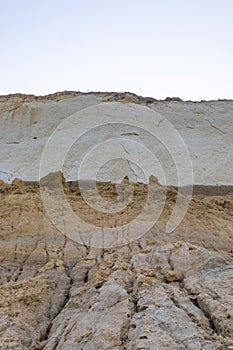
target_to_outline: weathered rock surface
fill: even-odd
[[[42,97],[20,95],[0,96],[0,293],[0,350],[97,350],[147,350],[185,349],[194,350],[233,350],[233,196],[232,192],[233,130],[232,118],[233,101],[184,102],[176,97],[160,101],[131,94],[66,92]],[[85,237],[79,225],[75,232],[82,240],[73,241],[55,227],[49,219],[37,182],[29,185],[28,181],[38,181],[41,156],[45,144],[58,125],[70,115],[85,108],[118,101],[115,107],[126,105],[132,116],[138,111],[137,106],[145,106],[149,115],[153,110],[172,123],[179,132],[189,150],[193,165],[194,184],[206,186],[197,186],[184,219],[172,234],[165,234],[166,225],[176,202],[177,192],[174,188],[167,189],[161,185],[161,178],[151,177],[150,184],[158,189],[150,195],[154,205],[160,204],[165,193],[167,197],[163,212],[156,224],[145,234],[132,241],[125,231],[123,243],[107,248],[95,248],[94,235]],[[91,209],[83,199],[76,182],[69,182],[77,179],[77,171],[82,157],[94,146],[111,138],[120,138],[123,152],[130,157],[135,148],[126,147],[125,139],[143,143],[146,148],[154,152],[168,176],[167,184],[176,185],[177,181],[171,160],[163,147],[141,129],[126,125],[121,127],[111,124],[88,132],[72,147],[64,164],[65,179],[60,173],[49,174],[40,184],[47,192],[55,190],[56,214],[59,221],[65,221],[57,192],[58,184],[62,184],[67,201],[75,214],[95,227],[112,227],[119,236],[119,226],[132,221],[143,209],[148,188],[145,184],[134,183],[134,197],[126,209],[111,213]],[[108,163],[105,170],[101,169],[97,179],[103,181],[124,179],[120,185],[105,183],[98,186],[98,194],[109,204],[121,195],[123,199],[130,195],[131,180],[142,180],[140,170],[129,161]],[[61,151],[66,139],[62,139],[54,155],[54,165]],[[149,173],[158,177],[156,165],[152,162]],[[136,160],[140,163],[146,156],[136,150]],[[79,119],[77,125],[71,124],[71,130],[86,122]],[[148,219],[141,217],[138,228]],[[227,185],[223,187],[208,187],[215,184]],[[95,203],[95,192],[89,192]],[[85,191],[94,191],[84,184]],[[90,165],[89,174],[94,171]],[[130,184],[128,193],[126,186]]]
[[[72,114],[85,108],[108,102],[117,101],[122,104],[132,106],[132,114],[139,105],[147,107],[149,111],[155,111],[171,122],[179,132],[190,152],[194,171],[193,184],[215,185],[217,184],[232,185],[231,166],[233,159],[233,143],[232,139],[233,131],[232,117],[233,111],[233,101],[185,102],[178,99],[168,99],[160,102],[150,98],[143,98],[132,94],[96,93],[83,94],[67,92],[41,97],[22,95],[0,96],[0,145],[1,149],[0,158],[0,179],[10,183],[15,177],[28,181],[39,181],[39,168],[42,152],[47,140],[59,124]],[[174,170],[174,164],[165,148],[157,141],[142,130],[132,126],[106,125],[89,132],[81,138],[78,143],[73,146],[65,163],[63,171],[67,180],[77,180],[77,170],[84,155],[99,142],[103,142],[111,138],[121,138],[124,147],[125,140],[131,140],[143,144],[156,155],[167,175],[166,183],[170,185],[177,185],[177,179]],[[134,181],[143,180],[142,175],[138,168],[128,162],[117,162],[112,165],[112,173],[99,173],[99,180],[107,180],[114,181],[127,175]],[[151,164],[151,173],[159,177],[160,182],[164,184],[155,164]],[[139,150],[136,157],[140,166],[141,156]],[[126,147],[125,152],[131,153],[132,149]],[[90,164],[90,174],[92,169]]]
[[[232,213],[233,196],[215,197],[194,196],[187,214],[179,228],[170,235],[164,233],[165,223],[174,203],[174,191],[169,190],[165,210],[159,222],[145,235],[138,240],[124,246],[104,250],[82,245],[75,243],[56,230],[47,217],[37,187],[24,185],[16,180],[12,185],[0,184],[0,270],[0,349],[31,350],[35,349],[54,350],[65,350],[124,349],[128,350],[145,349],[179,349],[202,350],[233,349],[233,217]],[[83,210],[78,200],[79,190],[74,188],[66,194],[75,212]],[[104,197],[112,185],[105,185],[100,191]],[[93,219],[93,212],[85,208],[86,219]],[[106,220],[103,214],[101,220]]]

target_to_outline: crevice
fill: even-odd
[[[105,254],[105,249],[103,248],[100,253],[100,257],[103,261]]]
[[[83,282],[84,282],[85,285],[88,281],[88,278],[89,270],[87,270],[85,274]]]
[[[104,282],[100,282],[95,285],[95,289],[97,290],[101,288],[103,286]]]
[[[40,340],[41,343],[45,343],[46,345],[46,342],[49,338],[50,332],[55,319],[60,315],[65,308],[68,303],[69,303],[70,297],[70,292],[74,282],[72,278],[69,273],[68,269],[65,269],[67,277],[69,278],[69,282],[65,293],[63,302],[59,308],[56,314],[52,317],[49,314],[49,317],[50,321],[48,325],[45,333],[41,339]],[[51,311],[51,306],[50,309]],[[50,310],[49,313],[50,314]]]
[[[88,256],[90,252],[91,245],[90,244],[88,245],[85,243],[81,236],[81,235],[80,233],[80,237],[82,241],[84,248],[85,246],[86,252],[86,256]]]
[[[70,297],[70,289],[71,289],[73,284],[73,280],[71,279],[70,281],[68,290],[66,291],[63,303],[60,308],[56,314],[50,321],[47,327],[46,331],[44,335],[41,339],[40,342],[44,342],[48,340],[49,338],[50,332],[54,321],[61,313],[65,308],[68,303],[69,303]]]
[[[206,311],[202,309],[198,302],[197,297],[198,296],[192,296],[192,297],[190,296],[189,298],[191,302],[192,302],[194,306],[201,310],[201,311],[205,317],[206,317],[209,322],[209,326],[210,328],[213,332],[214,333],[219,334],[219,333],[210,315]]]
[[[143,248],[141,244],[140,240],[137,241],[139,249],[142,250]]]
[[[174,270],[174,265],[171,260],[172,254],[172,250],[169,250],[169,254],[167,259],[169,266],[170,264],[171,270]]]
[[[132,271],[133,275],[127,287],[126,285],[126,291],[128,295],[129,305],[129,312],[127,315],[127,319],[125,323],[122,328],[121,339],[121,345],[123,349],[127,349],[127,345],[129,342],[129,332],[131,328],[136,328],[136,325],[135,325],[131,323],[135,313],[139,312],[138,307],[138,300],[137,293],[136,295],[134,288],[135,278],[135,274],[133,271],[133,267],[129,260],[129,269]]]
[[[219,132],[224,135],[226,135],[226,132],[225,132],[216,126],[211,122],[207,119],[203,119],[206,121],[210,124],[211,127],[215,129]]]

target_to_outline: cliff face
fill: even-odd
[[[233,271],[232,259],[233,235],[232,196],[220,197],[194,196],[184,220],[177,230],[170,235],[164,233],[166,222],[174,205],[175,191],[169,189],[165,209],[159,221],[149,232],[139,239],[123,246],[104,249],[93,248],[91,242],[81,245],[67,238],[54,227],[47,216],[37,187],[24,186],[22,182],[16,180],[13,185],[1,184],[0,189],[1,198],[0,205],[0,241],[0,348],[21,350],[34,349],[54,350],[89,349],[162,349],[204,349],[208,350],[233,349],[233,303],[232,299]],[[71,191],[65,189],[68,200],[76,214],[84,213],[86,220],[93,221],[98,215],[79,202],[80,192],[74,187]],[[104,198],[108,198],[111,184],[98,188]],[[138,192],[135,200],[140,202],[142,187]],[[106,218],[103,213],[99,218],[104,226]]]
[[[73,114],[86,108],[108,102],[116,101],[121,102],[125,106],[130,106],[132,114],[137,110],[137,106],[143,106],[151,111],[158,113],[165,119],[171,123],[180,134],[186,145],[190,154],[193,166],[193,184],[216,185],[232,185],[231,169],[233,149],[233,143],[232,139],[233,129],[232,119],[233,107],[233,101],[185,102],[178,99],[168,99],[163,102],[148,98],[143,98],[130,94],[92,93],[88,94],[74,93],[61,93],[43,97],[39,97],[19,95],[5,96],[0,97],[0,145],[1,149],[0,158],[0,178],[9,183],[16,177],[29,181],[39,181],[39,168],[42,152],[46,143],[51,135],[59,124]],[[63,171],[67,180],[77,180],[77,173],[82,157],[86,155],[89,150],[100,142],[104,142],[110,138],[120,138],[123,143],[130,140],[137,144],[141,143],[155,154],[166,173],[166,183],[170,185],[178,184],[174,168],[174,164],[167,153],[166,145],[162,146],[158,141],[143,130],[131,125],[119,126],[112,123],[88,132],[76,143],[72,147],[64,164]],[[104,171],[100,172],[99,179],[104,181],[122,178],[122,174],[127,175],[134,181],[143,181],[143,176],[139,169],[133,165],[127,163],[114,163],[111,168],[116,177]],[[150,169],[151,173],[157,176],[162,184],[164,182],[154,161]],[[142,151],[135,149],[135,160],[140,164]],[[71,129],[83,121],[82,113],[75,125],[71,125]],[[140,117],[145,118],[146,108]],[[145,123],[145,129],[150,129],[150,125]],[[125,149],[131,155],[132,149]],[[128,123],[128,118],[125,114],[125,122]]]
[[[159,101],[130,94],[100,93],[85,94],[69,92],[40,97],[20,95],[0,96],[0,179],[0,212],[0,350],[97,350],[150,350],[233,350],[233,205],[232,184],[233,126],[232,121],[233,101],[184,102],[176,98]],[[177,174],[183,184],[189,184],[185,165],[181,161],[189,162],[188,151],[193,164],[193,183],[205,186],[197,186],[182,221],[171,234],[166,233],[167,223],[177,207],[178,218],[183,202],[189,197],[172,187],[163,186],[163,169],[168,185],[177,185]],[[89,182],[67,183],[55,167],[66,145],[71,145],[63,169],[67,181],[76,180],[82,156],[88,160],[82,180],[91,180],[96,177],[99,182],[95,193]],[[51,157],[45,158],[44,176],[55,169],[38,184],[26,184],[21,179],[38,182],[43,149],[51,136],[56,142]],[[75,217],[81,218],[85,226],[91,227],[91,234],[67,219],[63,203],[68,205]],[[53,205],[50,209],[45,200],[52,192]],[[148,194],[149,200],[147,215],[142,215]],[[147,186],[143,170],[147,177],[154,173],[159,179],[151,177]],[[158,221],[154,210],[163,207]],[[78,142],[72,144],[77,134],[84,130]],[[99,118],[104,111],[106,118],[100,126]],[[159,142],[150,134],[154,131],[163,142]],[[227,185],[216,189],[214,195],[211,185]],[[112,237],[105,235],[105,228],[110,228]],[[64,192],[64,198],[59,196],[59,185]],[[89,127],[90,120],[96,126],[93,131]],[[89,151],[95,150],[94,157],[89,158]],[[156,154],[157,160],[152,160],[150,152]],[[154,223],[147,229],[148,218]],[[101,165],[96,176],[95,165]],[[72,226],[72,237],[67,233]],[[132,226],[135,218],[138,226]],[[171,154],[176,156],[172,163]],[[75,118],[67,118],[75,113]],[[105,147],[98,148],[101,142]],[[57,223],[62,224],[63,232]],[[89,197],[82,197],[87,192]],[[106,244],[107,240],[114,244]]]

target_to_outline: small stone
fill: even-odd
[[[45,346],[47,342],[47,340],[43,341],[38,344],[37,344],[35,348],[37,349],[35,350],[40,350],[44,349]]]
[[[57,259],[55,263],[56,267],[60,267],[64,266],[63,261],[59,259],[58,260]]]
[[[178,270],[168,270],[164,272],[164,275],[167,282],[179,282],[183,280],[183,274]]]

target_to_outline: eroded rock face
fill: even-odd
[[[165,223],[174,203],[174,191],[169,192],[165,210],[159,222],[146,234],[138,240],[126,245],[103,250],[87,245],[81,245],[67,238],[55,229],[47,217],[37,187],[22,186],[16,181],[13,185],[0,184],[0,239],[0,349],[32,350],[37,349],[51,350],[104,349],[127,350],[146,349],[187,349],[194,350],[233,349],[233,268],[232,259],[233,235],[232,196],[213,198],[194,196],[188,212],[181,225],[175,232],[169,235],[164,233]],[[77,198],[80,194],[77,188],[65,194],[77,214],[81,209]],[[106,198],[109,191],[109,185],[99,189]],[[92,211],[85,210],[86,219],[94,215]],[[225,199],[229,205],[221,206]],[[140,187],[137,194],[140,201]],[[101,220],[106,220],[103,214]]]
[[[57,190],[59,185],[74,213],[96,227],[112,227],[119,236],[118,226],[131,222],[143,209],[148,188],[144,183],[133,183],[129,180],[141,180],[140,170],[128,161],[110,164],[97,175],[100,181],[124,181],[116,184],[104,183],[97,187],[98,194],[109,204],[121,196],[124,200],[134,189],[134,196],[127,208],[116,213],[107,213],[91,209],[81,196],[81,191],[76,182],[65,183],[77,179],[77,170],[81,157],[92,147],[111,138],[122,139],[121,155],[125,152],[130,156],[132,149],[125,144],[125,140],[142,141],[148,149],[154,151],[162,165],[171,177],[167,180],[169,184],[177,185],[170,159],[163,148],[141,129],[129,125],[124,126],[108,125],[90,132],[80,138],[80,143],[72,148],[64,166],[65,177],[56,169],[42,180],[40,190],[37,183],[27,183],[39,180],[39,166],[44,145],[57,126],[70,115],[87,107],[114,102],[116,108],[126,106],[132,117],[143,105],[149,114],[154,110],[174,125],[187,145],[192,159],[194,171],[194,184],[205,185],[232,185],[231,171],[233,150],[232,101],[184,102],[176,98],[159,101],[130,94],[102,93],[85,94],[69,92],[40,97],[19,95],[9,96],[0,96],[0,148],[0,349],[29,350],[91,350],[98,349],[129,350],[150,349],[233,350],[233,196],[228,186],[216,189],[213,197],[213,188],[198,186],[182,223],[170,234],[165,233],[166,225],[176,202],[177,192],[175,188],[165,188],[156,171],[156,163],[152,162],[149,183],[154,189],[150,195],[150,204],[160,205],[165,193],[167,197],[165,207],[159,219],[147,233],[139,235],[134,241],[126,232],[116,244],[107,248],[96,248],[94,235],[85,236],[80,226],[75,227],[80,240],[72,240],[58,230],[50,220],[41,198],[42,188],[48,193],[53,190],[55,194],[55,217],[60,223],[65,220]],[[96,195],[90,182],[82,182],[83,191],[91,193],[92,199]],[[54,165],[66,139],[61,139],[61,143],[54,155]],[[137,229],[143,226],[147,218],[141,217]],[[139,163],[146,157],[139,152],[136,157]],[[92,170],[91,166],[87,178],[91,181]],[[78,125],[85,124],[85,120],[80,120]],[[158,128],[164,124],[161,118]],[[97,237],[98,243],[102,241],[102,237]],[[71,129],[77,127],[71,122]]]
[[[232,119],[233,101],[185,102],[175,98],[162,101],[158,101],[148,98],[144,98],[131,94],[97,93],[83,94],[82,93],[62,93],[41,97],[21,95],[4,96],[0,97],[0,145],[1,149],[0,160],[0,179],[10,183],[15,177],[28,181],[39,181],[39,167],[42,153],[47,140],[62,121],[66,120],[69,116],[88,107],[117,101],[120,105],[129,106],[133,115],[138,106],[145,106],[149,112],[154,111],[173,124],[180,134],[189,151],[193,165],[194,175],[193,184],[215,185],[219,184],[232,185],[231,169],[233,149],[232,136],[233,132]],[[132,148],[125,146],[126,139],[143,144],[156,155],[166,173],[166,184],[177,185],[177,177],[174,171],[174,164],[165,148],[156,140],[143,130],[133,126],[106,125],[87,133],[71,148],[63,169],[67,181],[77,180],[77,172],[82,158],[89,150],[100,142],[104,142],[110,138],[120,138],[125,149],[131,156]],[[125,161],[118,161],[113,164],[108,164],[107,171],[103,170],[99,175],[99,180],[116,182],[127,174],[132,181],[144,181],[141,170],[132,163]],[[149,164],[151,173],[159,178],[160,183],[165,183],[156,164]],[[136,158],[140,166],[141,157],[139,149]],[[184,184],[190,184],[188,179],[183,179]],[[70,129],[74,129],[78,125],[74,124]],[[90,175],[93,170],[90,164]],[[56,171],[61,169],[54,169],[48,172]],[[145,122],[145,127],[151,128]],[[61,144],[65,141],[61,139]]]

